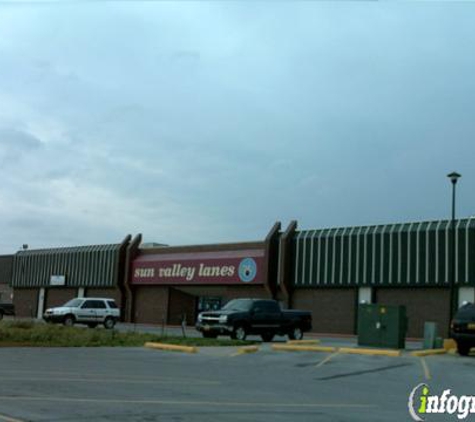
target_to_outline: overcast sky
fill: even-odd
[[[439,219],[449,217],[451,188],[446,173],[455,170],[463,174],[458,186],[458,216],[475,215],[475,3],[463,2],[217,2],[81,2],[0,2],[0,253],[15,253],[24,242],[33,248],[119,242],[127,234],[144,233],[144,240],[172,244],[191,244],[263,239],[275,221],[298,220],[301,229]]]

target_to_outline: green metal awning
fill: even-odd
[[[68,287],[111,287],[117,285],[119,260],[121,244],[98,245],[18,251],[13,258],[12,286],[25,288],[44,287],[51,286],[51,276],[64,277],[64,285]]]
[[[293,240],[294,256],[293,286],[367,286],[380,285],[395,286],[402,285],[419,286],[447,286],[449,282],[449,262],[452,245],[450,220],[439,220],[397,224],[306,230],[296,232]],[[475,285],[475,218],[455,220],[456,285]]]

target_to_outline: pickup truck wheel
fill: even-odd
[[[234,330],[231,336],[234,339],[243,341],[246,339],[247,335],[247,333],[245,327],[241,325],[238,325]]]
[[[462,356],[467,356],[469,353],[471,348],[468,344],[460,342],[460,343],[457,344],[457,349],[458,353]]]
[[[303,337],[303,332],[301,328],[297,326],[298,327],[294,327],[288,335],[291,340],[301,340]]]
[[[264,342],[271,342],[273,340],[274,336],[274,334],[270,333],[264,333],[266,334],[262,334],[261,337]]]
[[[67,315],[64,319],[63,323],[65,327],[70,327],[74,326],[75,321],[74,316],[70,315]]]
[[[113,318],[109,317],[105,319],[104,323],[104,327],[107,329],[112,329],[115,325],[115,320]]]

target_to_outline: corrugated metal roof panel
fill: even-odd
[[[13,258],[13,270],[12,283],[13,287],[46,287],[50,285],[51,275],[64,275],[66,279],[66,286],[75,287],[110,287],[117,284],[120,244],[106,244],[98,245],[58,248],[31,250],[23,250],[16,253]]]
[[[297,286],[326,285],[351,285],[355,286],[374,285],[449,285],[449,265],[451,245],[451,220],[437,220],[406,223],[296,231],[294,240],[295,256],[293,285]],[[475,216],[467,219],[456,220],[455,244],[456,252],[456,285],[475,285]]]

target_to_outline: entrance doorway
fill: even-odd
[[[221,297],[213,296],[202,296],[198,298],[198,312],[213,311],[219,310],[222,306],[223,301]]]

